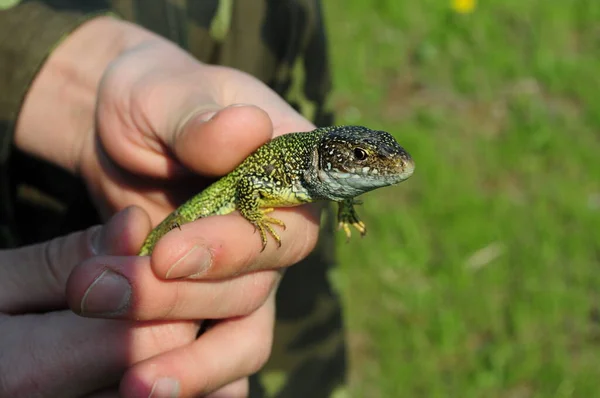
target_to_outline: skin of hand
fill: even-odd
[[[310,130],[315,127],[296,112],[270,89],[250,75],[228,68],[202,64],[173,44],[135,25],[102,16],[85,23],[56,48],[37,76],[25,100],[16,129],[15,144],[24,151],[61,166],[84,179],[97,207],[106,218],[133,203],[147,211],[150,220],[135,216],[129,221],[139,223],[145,234],[181,202],[199,191],[215,178],[230,171],[255,149],[272,137],[289,132]],[[248,388],[244,377],[254,372],[257,366],[239,366],[246,361],[261,365],[262,356],[242,350],[227,356],[216,341],[227,340],[227,324],[234,330],[237,322],[256,323],[259,330],[268,312],[273,323],[273,297],[283,268],[299,261],[315,247],[318,233],[319,210],[315,205],[275,211],[288,227],[281,233],[283,247],[271,244],[260,254],[260,240],[250,224],[237,214],[202,219],[170,232],[158,243],[151,258],[132,256],[142,243],[143,236],[129,255],[91,256],[77,266],[69,268],[65,299],[75,312],[88,317],[111,318],[179,324],[188,320],[221,319],[198,340],[191,328],[173,330],[187,345],[137,363],[129,370],[120,385],[123,396],[148,396],[156,381],[165,378],[175,382],[180,396],[196,396],[226,386],[224,391],[244,391]],[[204,368],[207,350],[214,354],[221,350],[222,357],[213,370]],[[252,328],[246,324],[235,331],[252,333]],[[256,344],[256,336],[238,337]],[[270,332],[261,338],[270,345]]]
[[[244,376],[258,370],[268,357],[272,336],[274,301],[271,297],[250,314],[220,322],[196,340],[199,324],[193,321],[141,322],[86,318],[78,316],[66,308],[65,288],[72,269],[82,262],[100,256],[108,261],[112,258],[128,259],[138,267],[149,267],[148,257],[124,257],[135,252],[144,238],[150,222],[147,214],[139,208],[130,207],[117,214],[103,227],[95,227],[47,242],[26,247],[0,251],[0,353],[0,396],[73,397],[119,397],[118,384],[125,371],[120,392],[126,397],[146,397],[153,391],[152,397],[174,396],[172,388],[182,397],[215,390],[222,384],[232,383],[208,396],[214,398],[222,396],[245,396],[248,387]],[[194,377],[194,385],[178,384],[160,369],[172,371],[183,379]],[[233,294],[239,286],[223,286],[223,294]],[[145,382],[151,382],[149,391]]]

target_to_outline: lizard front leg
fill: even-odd
[[[259,231],[262,244],[261,253],[266,248],[267,242],[267,233],[271,235],[278,245],[281,246],[281,239],[275,230],[273,229],[272,224],[278,225],[285,229],[284,221],[265,215],[273,211],[273,207],[263,208],[261,205],[269,199],[276,197],[275,188],[275,184],[256,176],[250,175],[243,178],[238,182],[236,200],[236,207],[242,216],[248,220]]]
[[[350,225],[354,226],[360,233],[363,237],[367,231],[365,223],[361,221],[354,207],[356,205],[361,203],[353,199],[346,199],[338,203],[338,222],[339,228],[344,230],[348,240],[350,239],[351,235]]]

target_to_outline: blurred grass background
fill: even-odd
[[[470,14],[453,12],[447,0],[328,0],[324,2],[335,76],[333,103],[340,123],[362,124],[392,132],[416,159],[416,174],[403,184],[366,195],[359,211],[369,227],[369,236],[346,243],[339,233],[341,266],[331,276],[342,292],[349,326],[352,397],[600,397],[600,42],[600,2],[596,0],[551,1],[547,0],[482,0]]]

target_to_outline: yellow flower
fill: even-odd
[[[454,11],[461,14],[465,14],[473,12],[476,6],[476,0],[452,0],[452,2],[451,6]]]

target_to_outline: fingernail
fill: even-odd
[[[178,381],[170,378],[159,378],[153,385],[152,389],[150,393],[149,398],[176,398],[179,396],[180,386]]]
[[[166,274],[166,279],[172,279],[188,277],[192,278],[200,276],[208,270],[212,263],[212,255],[210,251],[204,247],[195,245],[185,254],[170,267]]]
[[[216,115],[225,109],[239,107],[251,106],[253,105],[243,103],[239,103],[237,104],[233,104],[221,109],[217,111],[209,111],[198,113],[198,119],[202,122],[206,122],[210,120]]]
[[[131,295],[131,287],[126,278],[109,270],[105,270],[90,286],[84,294],[81,303],[81,314],[95,314],[114,315],[122,313],[128,307]]]
[[[197,118],[202,122],[206,122],[212,119],[218,112],[214,112],[214,111],[212,112],[207,112],[202,114]]]

